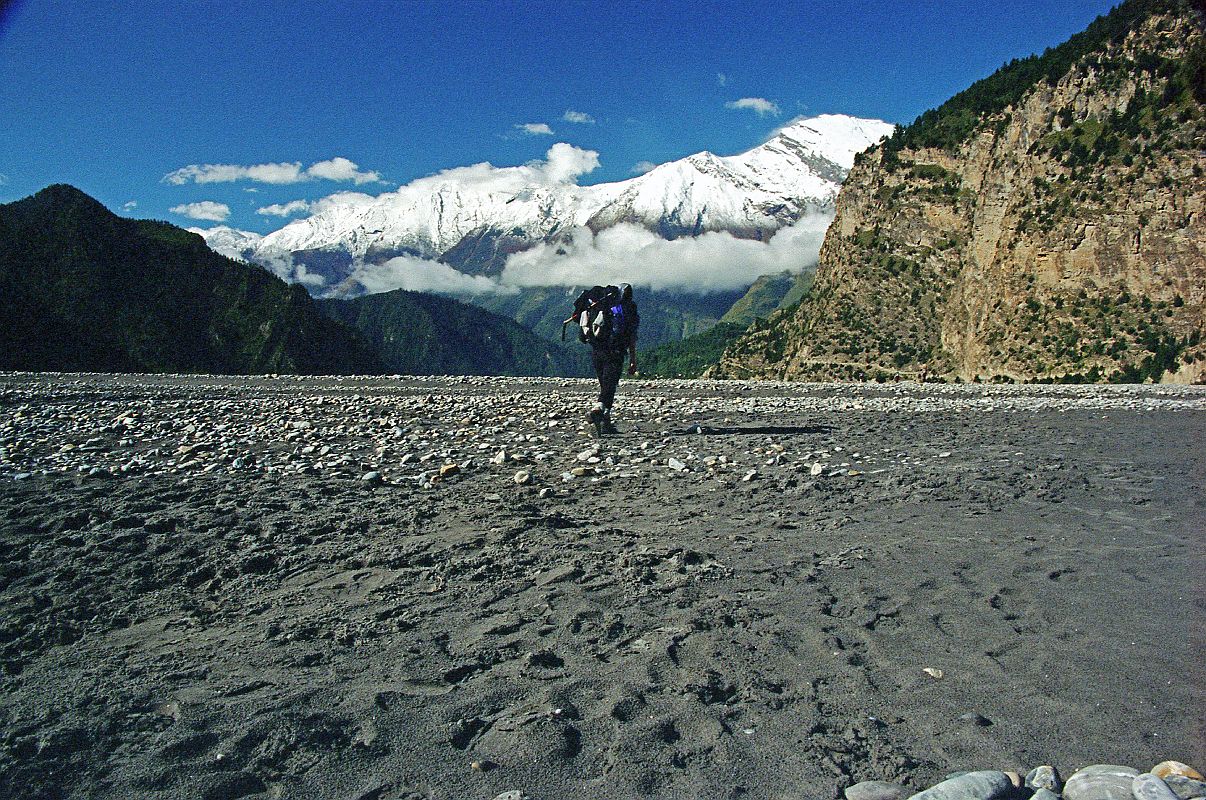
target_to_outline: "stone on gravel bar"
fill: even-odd
[[[374,484],[375,483],[380,483],[382,479],[381,473],[378,471],[370,471],[365,473],[361,476],[361,480],[366,483]]]
[[[492,800],[529,800],[528,795],[521,790],[515,789],[503,792],[495,796]]]
[[[877,780],[859,782],[847,788],[844,792],[846,800],[902,800],[910,794],[908,789],[898,784]]]
[[[439,476],[442,478],[450,477],[456,475],[461,471],[461,467],[454,463],[444,463],[439,470]]]
[[[1007,775],[999,771],[976,771],[950,778],[928,789],[912,796],[909,800],[997,800],[1011,795],[1015,788]]]
[[[1136,776],[1132,781],[1131,792],[1136,800],[1178,800],[1177,796],[1169,786],[1160,778],[1150,773],[1145,773]]]
[[[1060,800],[1060,795],[1046,788],[1038,788],[1028,800]]]
[[[1206,798],[1206,782],[1194,779],[1181,775],[1170,775],[1163,780],[1180,800],[1193,800],[1197,798]]]
[[[1060,792],[1063,784],[1058,772],[1055,767],[1048,765],[1042,765],[1030,770],[1025,779],[1025,786],[1032,789],[1047,789],[1054,793]]]
[[[1130,767],[1115,765],[1099,764],[1085,767],[1071,776],[1065,785],[1063,795],[1068,800],[1133,800],[1132,789],[1132,782],[1138,771]]]
[[[959,721],[980,727],[987,727],[993,725],[992,721],[986,717],[978,713],[971,712],[960,715]]]
[[[1166,760],[1154,766],[1151,770],[1152,774],[1162,779],[1166,779],[1172,775],[1181,776],[1198,781],[1206,780],[1201,773],[1192,767],[1179,761],[1171,760]]]
[[[513,479],[516,484],[522,486],[529,484],[531,481],[531,473],[525,470],[519,470],[514,474]]]
[[[670,457],[666,463],[669,468],[679,472],[686,471],[688,468],[686,464],[677,458]]]

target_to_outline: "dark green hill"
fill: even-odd
[[[699,377],[706,369],[718,362],[727,347],[741,337],[748,326],[738,323],[720,322],[708,330],[679,341],[665,343],[639,355],[640,373],[645,377],[686,378]]]
[[[563,347],[541,338],[512,320],[462,302],[433,295],[402,290],[354,298],[319,300],[320,308],[331,317],[358,330],[376,351],[387,371],[402,374],[538,375],[559,376],[579,376],[588,374],[588,348]]]
[[[710,328],[743,296],[744,291],[732,291],[703,294],[651,290],[637,287],[635,296],[640,312],[641,321],[638,348],[645,350],[666,342],[677,341]],[[513,319],[546,339],[556,342],[560,340],[562,322],[571,310],[573,302],[584,287],[530,287],[511,295],[488,296],[472,301],[495,313]]]
[[[212,252],[199,236],[163,222],[122,219],[76,188],[59,184],[0,209],[0,369],[86,371],[339,374],[377,372],[380,365],[352,331],[321,314],[303,288],[287,284],[259,268],[236,262]]]
[[[811,269],[796,273],[787,272],[759,277],[741,298],[725,313],[720,322],[740,325],[744,328],[750,326],[756,319],[765,318],[775,311],[799,303],[809,290],[815,277],[815,271]]]

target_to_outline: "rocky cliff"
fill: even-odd
[[[822,247],[815,287],[805,302],[758,325],[727,350],[713,376],[843,380],[932,376],[963,380],[1161,380],[1200,381],[1206,366],[1206,348],[1201,341],[1206,299],[1206,153],[1206,58],[1201,13],[1189,2],[1147,0],[1124,4],[1057,49],[1009,64],[859,158],[842,189],[835,218]]]

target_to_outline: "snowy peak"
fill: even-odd
[[[331,288],[341,283],[354,261],[380,263],[401,255],[444,261],[456,268],[490,275],[500,272],[508,254],[550,240],[575,227],[588,226],[596,232],[620,224],[638,225],[668,240],[720,230],[744,238],[764,239],[812,211],[831,213],[842,180],[853,165],[855,155],[893,132],[892,124],[840,115],[824,115],[790,122],[766,142],[738,156],[721,156],[705,151],[658,166],[643,175],[621,182],[582,186],[575,180],[598,166],[597,154],[562,143],[551,146],[546,161],[499,169],[487,163],[452,169],[374,197],[356,192],[341,193],[314,203],[314,213],[261,238],[221,226],[202,233],[213,249],[263,264],[281,274],[281,264],[292,260],[303,267],[296,279]]]
[[[876,120],[862,119],[841,115],[828,114],[796,121],[786,126],[762,148],[772,148],[778,145],[790,147],[794,144],[809,152],[834,162],[848,170],[853,167],[854,156],[890,135],[895,128],[892,124]]]

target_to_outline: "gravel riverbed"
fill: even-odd
[[[0,385],[0,795],[17,798],[497,798],[829,798],[870,780],[922,790],[954,772],[1056,767],[1065,776],[1088,764],[1206,763],[1203,546],[1206,532],[1206,391],[1202,387],[843,385],[624,380],[616,409],[621,435],[594,440],[587,426],[591,381],[511,378],[333,378],[6,374]]]

